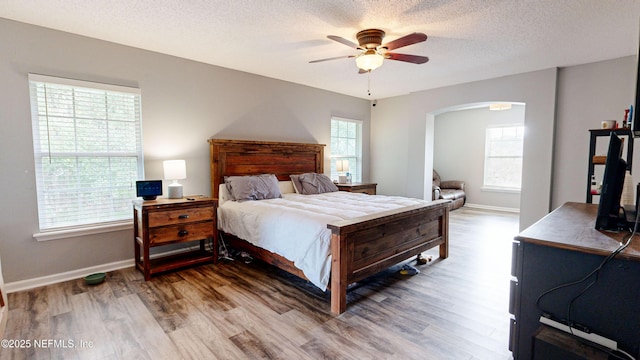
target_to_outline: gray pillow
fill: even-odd
[[[314,194],[320,194],[330,192],[335,192],[339,190],[329,177],[323,174],[311,173],[306,173],[299,176],[298,178],[300,181],[302,189],[301,193],[305,195]]]
[[[279,187],[278,181],[275,175],[271,174],[261,174],[263,175],[251,176],[229,176],[224,179],[229,193],[233,199],[238,201],[257,200],[280,198],[282,197]]]

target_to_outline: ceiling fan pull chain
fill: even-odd
[[[367,76],[368,80],[368,84],[367,91],[369,96],[371,96],[370,86],[371,82],[370,76],[371,72],[371,70],[369,70]]]

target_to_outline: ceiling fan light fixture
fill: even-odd
[[[356,64],[359,69],[366,71],[371,71],[379,67],[383,64],[384,57],[376,52],[375,50],[368,50],[363,54],[356,57]]]

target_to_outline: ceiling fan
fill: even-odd
[[[342,56],[310,61],[310,63],[314,63],[345,58],[355,58],[357,67],[360,69],[359,73],[367,73],[381,66],[384,59],[402,61],[417,64],[422,64],[428,62],[429,58],[425,56],[402,54],[390,52],[390,51],[427,40],[427,34],[414,32],[384,44],[381,43],[385,35],[385,31],[377,29],[365,29],[356,34],[358,44],[339,36],[329,35],[328,38],[358,50],[360,52],[355,55]]]

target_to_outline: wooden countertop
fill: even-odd
[[[568,202],[553,211],[543,218],[520,233],[515,239],[521,242],[525,242],[605,256],[616,250],[622,240],[627,233],[623,232],[618,233],[595,230],[595,222],[598,205],[581,203]],[[640,262],[640,232],[634,236],[629,247],[615,257]]]

